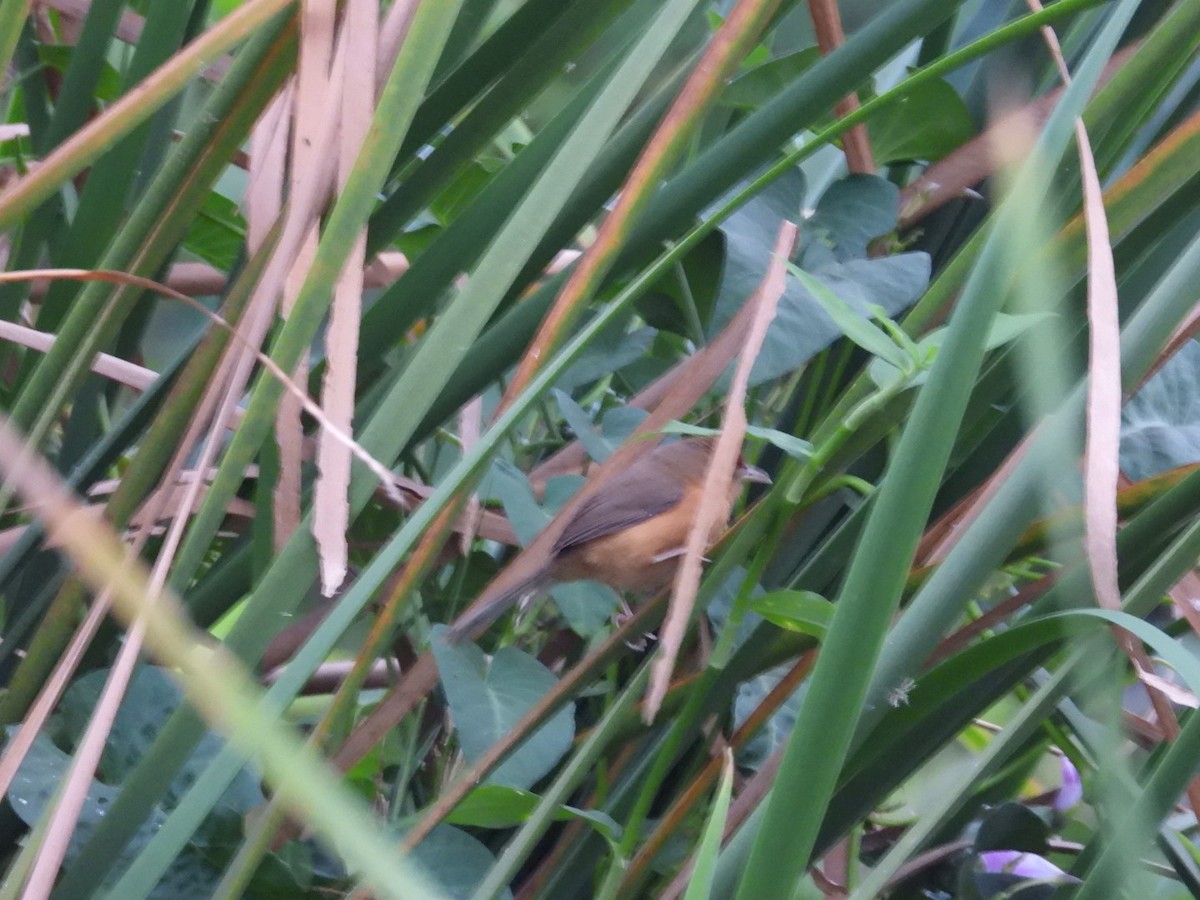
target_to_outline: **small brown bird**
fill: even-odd
[[[649,593],[669,583],[683,555],[686,541],[702,495],[704,477],[716,440],[712,438],[692,438],[658,446],[613,477],[575,513],[552,548],[548,562],[528,577],[492,597],[483,598],[446,632],[448,641],[459,642],[479,627],[496,619],[510,606],[560,581],[595,580],[622,592]],[[771,483],[765,472],[740,460],[729,488],[730,504],[737,497],[743,481]],[[719,521],[710,535],[709,544],[715,543],[726,527]]]

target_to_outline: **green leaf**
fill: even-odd
[[[907,357],[884,332],[866,318],[880,308],[889,316],[897,316],[921,296],[929,282],[930,260],[925,253],[906,253],[879,259],[846,261],[825,266],[813,277],[850,306],[856,319],[888,340],[897,359]],[[787,373],[800,366],[841,337],[844,332],[822,303],[796,279],[791,279],[781,301],[775,319],[752,372],[751,384],[759,384]]]
[[[495,862],[495,856],[483,843],[463,830],[447,825],[438,825],[412,852],[412,859],[434,881],[441,887],[446,897],[466,899],[472,897]],[[503,898],[512,898],[511,892],[506,888],[495,896]]]
[[[89,787],[65,858],[70,862],[94,833],[119,795],[119,786],[182,700],[181,691],[162,669],[145,665],[136,672],[118,712],[101,757],[99,772],[104,781],[94,780]],[[220,806],[193,835],[191,844],[174,859],[150,896],[166,900],[211,894],[220,876],[209,860],[230,854],[242,840],[240,817],[263,802],[258,778],[244,768],[223,795]],[[69,767],[71,759],[43,733],[37,736],[6,795],[12,809],[22,821],[32,828],[45,813]],[[122,853],[117,869],[128,865],[166,821],[168,810],[224,746],[224,742],[208,732]],[[96,669],[73,684],[62,698],[57,739],[70,748],[82,737],[109,672]]]
[[[584,638],[591,638],[604,632],[609,628],[613,616],[619,609],[619,598],[613,590],[602,583],[591,581],[559,583],[549,589],[549,595],[572,631]]]
[[[805,71],[821,58],[820,50],[814,46],[769,61],[745,71],[730,82],[720,99],[722,105],[745,109],[752,109],[760,107],[779,93],[796,77]]]
[[[48,68],[63,74],[68,70],[75,48],[69,45],[49,44],[37,44],[38,59]],[[106,63],[101,68],[99,78],[94,89],[95,99],[107,103],[115,101],[122,93],[121,75],[110,65]]]
[[[870,241],[893,230],[896,226],[899,209],[899,189],[886,179],[873,175],[853,174],[834,182],[822,195],[812,216],[807,219],[802,229],[802,242],[798,259],[802,267],[813,272],[831,262],[867,258]]]
[[[811,457],[813,447],[811,443],[795,436],[775,429],[752,425],[747,425],[745,432],[748,437],[773,445],[794,458],[803,460]],[[715,436],[720,434],[720,430],[678,421],[673,421],[666,424],[660,431],[664,434],[676,434],[694,436]]]
[[[441,194],[430,205],[430,210],[442,224],[448,224],[473,201],[492,178],[492,173],[479,162],[471,162],[464,168]]]
[[[837,325],[845,336],[875,357],[885,360],[897,368],[905,368],[909,362],[908,357],[885,330],[872,323],[818,280],[800,268],[789,263],[789,270],[814,299],[818,301],[826,313]]]
[[[484,784],[471,791],[447,818],[447,823],[493,829],[509,828],[527,821],[541,799],[538,794],[512,787],[496,784]],[[607,838],[612,839],[619,837],[621,827],[608,815],[599,811],[578,809],[570,806],[560,806],[553,817],[560,822],[578,819],[588,822]]]
[[[137,765],[163,725],[183,702],[183,694],[177,683],[162,668],[148,665],[139,668],[131,680],[102,753],[99,774],[107,784],[120,783]],[[62,726],[57,734],[61,742],[71,747],[82,736],[110,671],[104,669],[91,672],[76,681],[65,693],[60,705]],[[223,750],[225,742],[211,732],[207,732],[163,796],[165,808],[171,808],[204,768]],[[257,777],[244,768],[222,796],[222,805],[240,814],[247,812],[264,801]]]
[[[713,337],[736,313],[748,297],[752,296],[762,278],[773,251],[776,237],[781,220],[797,221],[801,219],[807,185],[802,172],[798,168],[784,174],[725,220],[720,229],[725,245],[724,258],[711,321],[707,325],[708,337]]]
[[[1049,826],[1037,813],[1020,803],[1010,801],[999,805],[984,816],[975,837],[974,847],[975,851],[1008,850],[1042,853],[1046,851],[1049,834]]]
[[[184,249],[223,271],[228,271],[233,265],[242,247],[246,234],[246,225],[238,210],[237,203],[214,191],[207,195],[199,212],[190,225],[183,241]]]
[[[895,227],[897,202],[894,187],[877,179],[864,178],[839,180],[823,195],[819,211],[801,228],[806,240],[800,255],[801,265],[863,316],[870,315],[873,306],[881,307],[887,316],[897,316],[919,298],[929,284],[930,260],[925,253],[907,253],[876,259],[866,259],[866,240]],[[714,335],[755,291],[773,251],[775,234],[782,218],[796,220],[803,202],[805,180],[799,172],[786,174],[730,216],[720,228],[725,240],[725,259],[708,335]],[[800,282],[790,279],[753,369],[750,383],[758,385],[793,371],[839,338],[843,332],[820,303]]]
[[[774,429],[751,425],[746,428],[746,434],[751,437],[765,442],[781,450],[793,458],[801,460],[809,458],[812,454],[813,448],[811,443],[793,435]]]
[[[520,543],[525,546],[542,530],[550,519],[550,514],[539,506],[527,476],[509,460],[497,457],[493,460],[491,470],[480,489],[481,496],[499,499]]]
[[[436,629],[432,648],[460,745],[468,761],[474,762],[509,732],[532,706],[557,684],[555,677],[536,659],[513,647],[502,648],[490,660],[476,645],[468,643],[452,646],[440,637],[440,629]],[[574,736],[574,704],[569,704],[530,736],[488,778],[489,783],[528,789],[550,771],[569,750]]]
[[[632,332],[626,332],[625,323],[619,323],[618,327],[607,329],[589,347],[578,361],[565,372],[556,385],[557,389],[570,394],[577,388],[582,387],[620,370],[629,364],[641,359],[649,353],[657,330],[647,327],[639,328]]]
[[[1133,479],[1141,480],[1173,468],[1200,460],[1200,344],[1189,340],[1126,404],[1122,413],[1121,447],[1120,458],[1122,470]]]
[[[451,824],[495,829],[511,827],[525,821],[540,799],[538,795],[526,790],[499,784],[484,784],[474,789],[460,802],[445,820]]]
[[[697,850],[692,874],[685,895],[685,900],[707,900],[712,894],[717,861],[725,828],[731,798],[733,781],[733,768],[732,761],[727,755],[725,764],[700,845]]]
[[[885,106],[867,121],[872,152],[878,165],[895,162],[940,160],[974,136],[974,127],[967,106],[954,88],[942,79],[932,79],[925,82],[897,102]]]
[[[886,360],[875,357],[868,366],[868,374],[879,387],[889,387],[902,378],[908,377],[908,387],[923,384],[927,377],[928,368],[933,362],[945,336],[947,330],[943,327],[931,332],[918,342],[914,351],[916,359],[921,361],[922,368],[914,373],[906,374]],[[1008,314],[999,312],[993,320],[986,342],[986,349],[990,351],[1009,343],[1032,328],[1052,317],[1051,313]]]
[[[824,636],[833,611],[833,605],[829,600],[811,591],[795,590],[782,590],[766,594],[753,600],[749,606],[752,610],[774,624],[787,630],[812,635],[820,639]]]
[[[600,425],[601,433],[610,446],[616,448],[626,442],[648,415],[646,411],[632,406],[618,406],[608,410],[601,416]]]
[[[561,413],[575,435],[593,460],[601,462],[609,456],[616,448],[598,432],[591,418],[569,395],[555,388],[552,393]]]

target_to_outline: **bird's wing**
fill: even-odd
[[[663,476],[657,467],[636,464],[628,470],[615,476],[594,496],[585,502],[567,526],[553,548],[556,553],[627,528],[665,512],[679,503],[683,496],[683,489],[677,481]]]

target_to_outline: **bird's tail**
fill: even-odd
[[[509,587],[498,582],[494,590],[488,589],[445,631],[445,639],[453,645],[474,636],[500,617],[507,609],[527,598],[545,590],[551,583],[549,565],[543,567]]]

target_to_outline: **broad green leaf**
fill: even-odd
[[[547,592],[573,632],[585,638],[591,638],[609,630],[614,615],[619,609],[619,598],[613,590],[602,583],[590,581],[582,581],[556,584]]]
[[[886,331],[875,325],[831,290],[807,272],[789,263],[789,270],[807,292],[816,300],[845,336],[872,355],[900,368],[908,365],[908,358]]]
[[[822,199],[826,209],[802,224],[801,264],[821,283],[857,311],[859,319],[872,315],[872,307],[879,306],[887,316],[897,316],[920,297],[929,283],[930,261],[924,253],[905,253],[877,259],[865,258],[866,240],[895,226],[896,198],[893,185],[877,186],[878,179],[847,180],[834,183]],[[782,218],[795,219],[803,200],[803,178],[789,173],[728,218],[721,228],[725,241],[725,259],[712,322],[708,329],[710,337],[731,318],[759,284],[773,249],[775,236]],[[758,385],[795,370],[844,334],[815,296],[797,280],[789,279],[766,339],[752,370],[751,384]]]
[[[1141,480],[1169,469],[1200,460],[1200,345],[1189,340],[1125,405],[1122,412],[1121,457],[1122,470],[1132,479]]]
[[[880,307],[888,316],[896,316],[918,299],[928,285],[931,259],[924,253],[905,253],[874,260],[853,260],[824,267],[813,277],[854,310],[855,320],[875,329],[866,317],[872,314],[872,307]],[[778,307],[775,320],[752,371],[751,384],[759,384],[788,373],[803,364],[844,334],[820,302],[797,280],[791,279]],[[898,359],[900,350],[888,351]],[[886,334],[880,334],[894,347]]]
[[[974,127],[967,107],[960,95],[945,80],[935,79],[926,82],[896,103],[886,106],[869,119],[868,126],[872,152],[878,165],[909,161],[937,161],[959,147],[974,135]],[[918,121],[921,127],[913,127]]]
[[[785,219],[798,222],[802,216],[806,187],[802,172],[798,168],[790,171],[768,186],[722,223],[720,231],[724,239],[725,249],[717,296],[714,302],[713,320],[707,324],[708,335],[711,339],[753,293],[763,276],[773,250],[780,223]]]
[[[159,667],[146,665],[137,669],[119,709],[101,759],[99,775],[108,784],[120,783],[137,765],[163,725],[183,702],[183,695],[178,683]],[[60,740],[71,746],[82,736],[109,672],[105,669],[90,672],[72,684],[60,704],[62,726],[58,733]],[[224,747],[224,741],[208,731],[162,799],[169,809],[193,782],[195,778]],[[257,806],[263,799],[258,777],[244,768],[223,795],[222,806],[241,814]]]
[[[435,634],[433,652],[461,748],[468,761],[473,762],[505,736],[529,709],[557,684],[557,680],[538,660],[513,647],[504,647],[489,659],[475,644],[449,645]],[[569,749],[574,735],[574,704],[569,704],[531,735],[488,778],[489,783],[527,789],[549,772]]]
[[[499,499],[520,543],[525,546],[542,530],[550,519],[550,514],[539,506],[527,477],[511,461],[501,458],[493,459],[491,471],[481,486],[481,496]]]
[[[811,67],[822,56],[815,46],[765,62],[744,71],[731,81],[721,97],[722,105],[748,109],[758,108],[775,96],[796,77]]]
[[[899,190],[890,181],[873,175],[854,174],[832,183],[818,201],[815,212],[802,226],[801,244],[797,259],[802,267],[810,271],[816,271],[831,262],[867,258],[871,241],[895,229],[899,209]]]
[[[788,630],[812,635],[819,638],[823,637],[832,614],[832,602],[811,591],[783,590],[767,593],[753,600],[750,608],[767,620],[780,627]]]
[[[647,415],[645,410],[629,406],[618,406],[607,410],[602,416],[600,422],[600,432],[611,447],[617,448],[628,440],[639,425],[643,422]]]
[[[571,397],[556,388],[552,393],[564,419],[593,460],[601,463],[617,448],[611,444],[597,431],[591,418]]]
[[[991,810],[983,817],[975,838],[974,846],[977,851],[1002,850],[1016,850],[1037,853],[1045,853],[1050,830],[1045,820],[1030,808],[1020,803],[1009,801]]]
[[[69,863],[96,831],[115,801],[122,782],[158,732],[160,727],[182,702],[182,692],[161,668],[142,666],[135,675],[121,705],[101,757],[98,780],[91,783],[66,857]],[[257,777],[244,769],[223,796],[221,804],[194,835],[192,843],[172,863],[149,896],[166,900],[210,894],[219,879],[219,870],[213,867],[214,861],[228,857],[241,842],[241,817],[264,801]],[[39,734],[6,795],[11,807],[30,828],[38,822],[67,772],[71,759],[44,734]],[[208,732],[121,855],[120,865],[127,866],[164,824],[167,812],[207,764],[219,753],[225,743]],[[63,696],[56,738],[63,746],[72,747],[81,738],[109,671],[95,670],[74,683]]]
[[[569,394],[575,390],[616,372],[648,354],[656,333],[656,329],[645,327],[628,333],[622,322],[619,327],[607,330],[590,346],[581,359],[570,368],[557,383],[556,388]]]
[[[412,860],[443,890],[446,897],[464,900],[472,896],[495,861],[495,857],[485,845],[472,835],[458,828],[447,825],[439,825],[412,851]],[[506,889],[495,896],[502,898],[512,898],[511,892]]]
[[[792,732],[799,703],[799,693],[793,693],[770,716],[759,731],[737,751],[737,761],[739,768],[755,772],[764,764],[785,744]],[[775,688],[791,667],[786,665],[773,668],[739,684],[733,703],[733,718],[735,726],[740,726],[759,706],[771,691]]]
[[[240,252],[246,235],[246,224],[233,201],[214,191],[209,193],[188,230],[183,242],[184,248],[222,271],[227,271],[232,267]]]
[[[445,820],[450,824],[494,829],[511,827],[526,820],[538,802],[538,795],[526,790],[499,784],[483,784],[471,791]]]
[[[447,823],[468,826],[496,829],[513,827],[527,820],[541,799],[539,795],[528,791],[497,784],[484,784],[471,791],[447,818]],[[561,806],[555,814],[555,819],[559,821],[578,819],[588,822],[608,838],[619,837],[620,828],[611,817],[599,811],[583,810],[568,806]]]

